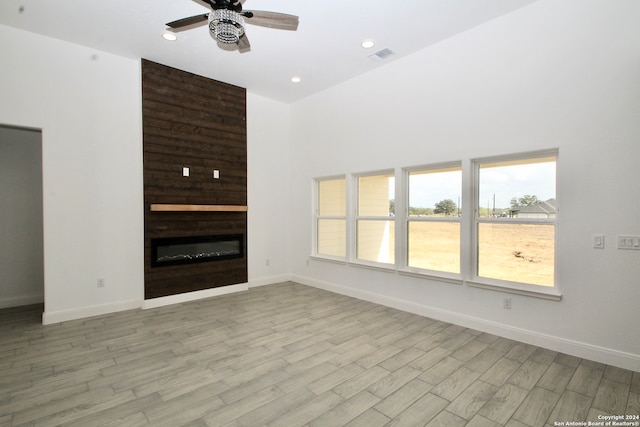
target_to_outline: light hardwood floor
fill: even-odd
[[[281,283],[231,295],[149,310],[135,310],[47,326],[40,325],[41,306],[0,310],[0,426],[74,426],[343,426],[553,426],[555,422],[598,420],[599,415],[640,414],[640,374],[567,355],[293,283]]]

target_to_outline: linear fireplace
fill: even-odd
[[[243,234],[231,235],[193,236],[183,237],[161,238],[151,239],[151,266],[156,267],[183,264],[206,262],[228,259],[238,258],[242,258],[244,250],[243,246]]]

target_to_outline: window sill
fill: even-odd
[[[434,271],[420,270],[414,270],[404,269],[402,270],[398,270],[398,274],[406,276],[415,277],[425,279],[430,279],[436,281],[444,282],[457,285],[462,285],[465,281],[457,275],[444,273],[440,274]]]
[[[562,300],[562,295],[558,289],[543,286],[522,284],[513,282],[506,282],[492,281],[488,279],[478,278],[471,280],[465,280],[454,275],[440,274],[435,272],[418,270],[399,270],[391,265],[387,267],[383,265],[370,263],[349,261],[339,258],[334,258],[326,256],[312,255],[309,258],[313,260],[360,268],[413,277],[432,280],[447,283],[458,285],[465,284],[472,287],[521,295],[543,299],[557,301]]]
[[[503,283],[488,281],[480,281],[483,279],[477,279],[464,281],[468,286],[509,293],[533,297],[550,300],[559,301],[562,299],[562,295],[557,288],[553,288],[535,285],[531,285],[515,283]]]
[[[343,258],[325,256],[317,255],[311,255],[310,254],[309,259],[317,261],[329,262],[342,265],[346,265],[347,261]]]
[[[352,261],[347,264],[353,267],[361,268],[380,271],[395,274],[396,270],[394,265],[387,266],[383,264],[368,263],[360,261]]]
[[[347,265],[353,267],[368,269],[386,272],[391,273],[396,273],[395,266],[391,265],[387,267],[383,264],[368,263],[360,261],[348,261],[343,258],[337,258],[326,256],[314,255],[310,255],[309,258],[316,261],[328,262],[336,264]]]

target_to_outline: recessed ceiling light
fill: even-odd
[[[162,37],[166,40],[171,41],[175,41],[177,38],[176,34],[172,32],[168,31],[165,31],[162,35]]]
[[[372,40],[364,40],[363,42],[362,40],[361,46],[366,49],[372,48],[375,44],[376,43]]]
[[[301,81],[301,77],[297,76],[294,76],[290,78],[291,82],[296,83],[300,83]]]

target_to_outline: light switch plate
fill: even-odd
[[[190,171],[189,167],[183,167],[182,169],[182,173],[183,177],[189,177],[190,173]]]
[[[617,249],[636,250],[640,250],[640,235],[617,235]]]
[[[593,248],[599,249],[603,249],[604,247],[604,235],[600,234],[594,234],[593,237]]]
[[[213,170],[213,178],[215,179],[219,179],[220,177],[220,175],[219,170]]]

